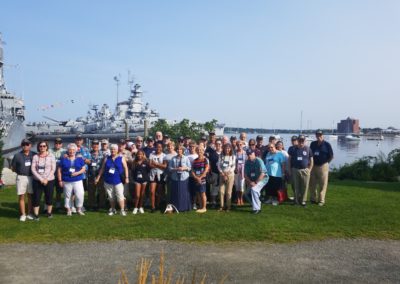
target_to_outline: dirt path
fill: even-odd
[[[227,244],[190,244],[166,241],[119,241],[100,243],[50,244],[8,244],[0,245],[0,283],[117,283],[119,275],[118,269],[123,268],[127,273],[131,283],[134,283],[135,267],[141,257],[154,258],[153,271],[157,269],[160,251],[165,250],[167,269],[174,267],[176,271],[175,275],[186,275],[190,279],[195,268],[200,279],[200,274],[207,273],[208,283],[217,283],[224,275],[229,274],[226,283],[291,283],[328,282],[375,283],[400,283],[400,241],[380,241],[361,239],[359,240],[332,240],[281,245],[257,243]]]

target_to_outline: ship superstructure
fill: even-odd
[[[24,112],[25,108],[23,99],[17,97],[13,94],[7,91],[5,84],[4,75],[4,61],[3,44],[0,32],[0,131],[2,134],[3,152],[11,151],[19,147],[21,140],[25,138],[26,132],[25,134],[24,124],[25,116]]]

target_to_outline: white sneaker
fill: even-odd
[[[78,211],[77,214],[81,216],[85,216],[85,213],[82,211]]]
[[[72,212],[70,211],[68,211],[67,214],[68,217],[71,217],[72,216]]]
[[[267,199],[269,200],[264,201],[264,204],[272,204],[273,202],[272,198]]]
[[[77,212],[75,207],[72,207],[71,210],[72,213],[76,213]]]
[[[273,206],[278,206],[279,204],[277,200],[273,200],[272,203]]]
[[[142,206],[140,209],[139,207],[139,213],[144,214],[144,210]]]
[[[197,206],[195,202],[193,205],[193,210],[197,210]]]
[[[25,222],[27,217],[26,215],[21,215],[19,219],[21,222]]]
[[[108,214],[109,216],[113,216],[115,213],[115,209],[110,208]]]
[[[84,206],[81,207],[81,212],[86,212],[86,210]]]
[[[127,216],[127,214],[125,210],[121,210],[121,212],[120,212],[122,216]]]
[[[136,215],[138,212],[138,208],[134,208],[132,212],[132,214]]]
[[[34,220],[35,219],[33,215],[31,214],[29,214],[25,217],[29,220]]]

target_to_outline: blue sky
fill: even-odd
[[[42,121],[43,115],[62,120],[85,115],[90,103],[115,105],[116,97],[115,75],[121,74],[120,99],[128,96],[127,73],[129,69],[146,92],[144,99],[166,119],[188,118],[201,121],[216,119],[230,126],[277,128],[300,128],[300,112],[303,111],[303,128],[331,128],[333,123],[350,116],[359,118],[362,127],[389,126],[400,127],[399,115],[400,91],[400,1],[352,1],[207,1],[77,1],[1,1],[0,31],[6,44],[5,48],[6,64],[19,64],[19,68],[6,67],[7,88],[25,97],[28,121]],[[64,104],[45,111],[39,110],[42,106]]]

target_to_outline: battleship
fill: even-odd
[[[85,116],[65,121],[58,121],[46,116],[44,117],[54,123],[43,122],[27,124],[27,132],[34,135],[53,134],[73,134],[77,133],[88,134],[107,134],[130,133],[139,134],[144,133],[145,125],[149,128],[153,126],[155,122],[159,119],[159,114],[156,110],[150,109],[149,104],[142,101],[143,93],[139,84],[134,84],[130,82],[130,95],[128,99],[117,103],[114,113],[108,104],[103,104],[100,108],[98,104],[89,105],[89,110]]]
[[[24,128],[25,113],[24,115],[25,108],[23,99],[17,97],[6,89],[4,77],[4,69],[3,44],[0,32],[0,125],[1,141],[3,144],[2,153],[5,154],[16,150],[20,146],[20,142],[26,137],[25,126]]]

